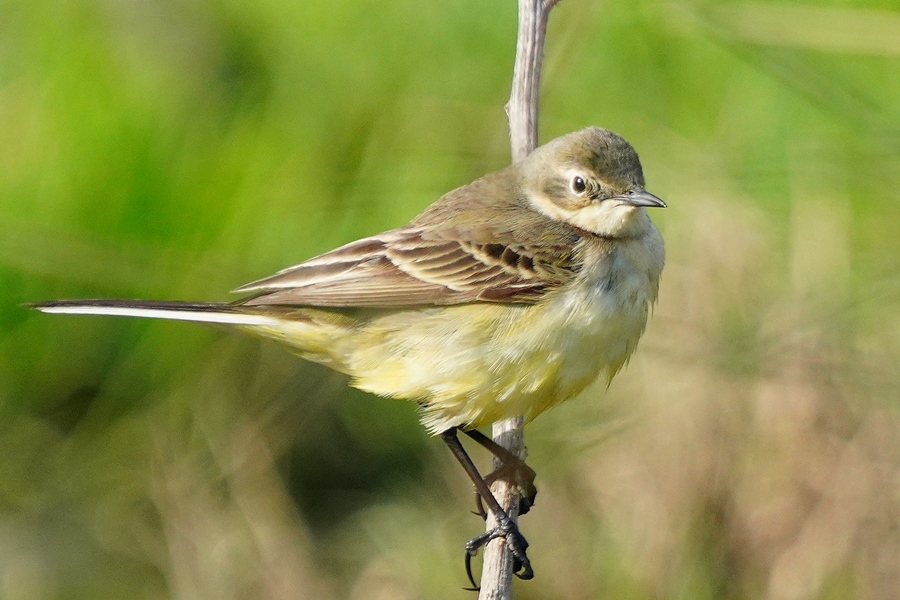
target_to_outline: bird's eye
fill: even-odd
[[[584,179],[580,176],[575,175],[571,182],[571,190],[576,194],[580,195],[584,193],[587,188],[587,184]]]

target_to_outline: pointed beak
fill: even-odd
[[[663,200],[641,188],[637,186],[615,197],[614,198],[626,204],[642,207],[656,207],[665,208],[666,204]]]

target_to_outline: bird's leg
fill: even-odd
[[[499,537],[504,538],[514,558],[514,572],[520,579],[531,579],[534,574],[526,554],[528,543],[519,531],[517,526],[503,509],[492,493],[488,484],[480,474],[458,439],[456,427],[440,433],[442,438],[465,471],[497,523],[496,527],[470,540],[466,545],[466,571],[474,590],[479,589],[472,575],[471,566],[471,558],[477,554],[478,550],[492,540]]]
[[[482,478],[489,486],[498,479],[506,478],[514,483],[519,490],[519,515],[525,515],[534,504],[537,492],[534,482],[536,475],[535,471],[530,467],[518,456],[497,443],[489,437],[477,430],[460,430],[490,452],[501,462],[500,466]],[[486,514],[480,494],[476,492],[477,512],[482,518],[486,518]]]

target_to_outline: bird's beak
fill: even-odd
[[[641,188],[637,186],[613,198],[629,205],[641,207],[656,207],[665,208],[666,204],[663,200]]]

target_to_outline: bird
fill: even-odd
[[[488,449],[508,468],[526,479],[527,510],[534,499],[533,470],[477,430],[495,421],[520,415],[526,424],[548,409],[579,394],[598,378],[609,384],[633,354],[657,299],[665,257],[664,240],[644,209],[667,205],[647,190],[639,157],[629,141],[607,129],[592,126],[557,138],[538,147],[521,160],[443,195],[404,226],[355,241],[233,290],[245,295],[234,302],[189,302],[142,300],[59,300],[29,304],[42,312],[161,318],[223,325],[283,344],[300,357],[348,375],[350,384],[369,393],[417,402],[427,432],[440,436],[463,466],[498,525],[466,544],[466,568],[474,587],[468,559],[493,538],[504,537],[514,557],[516,574],[525,580],[533,576],[525,539],[488,488],[493,474],[482,477],[456,436],[460,431]]]

